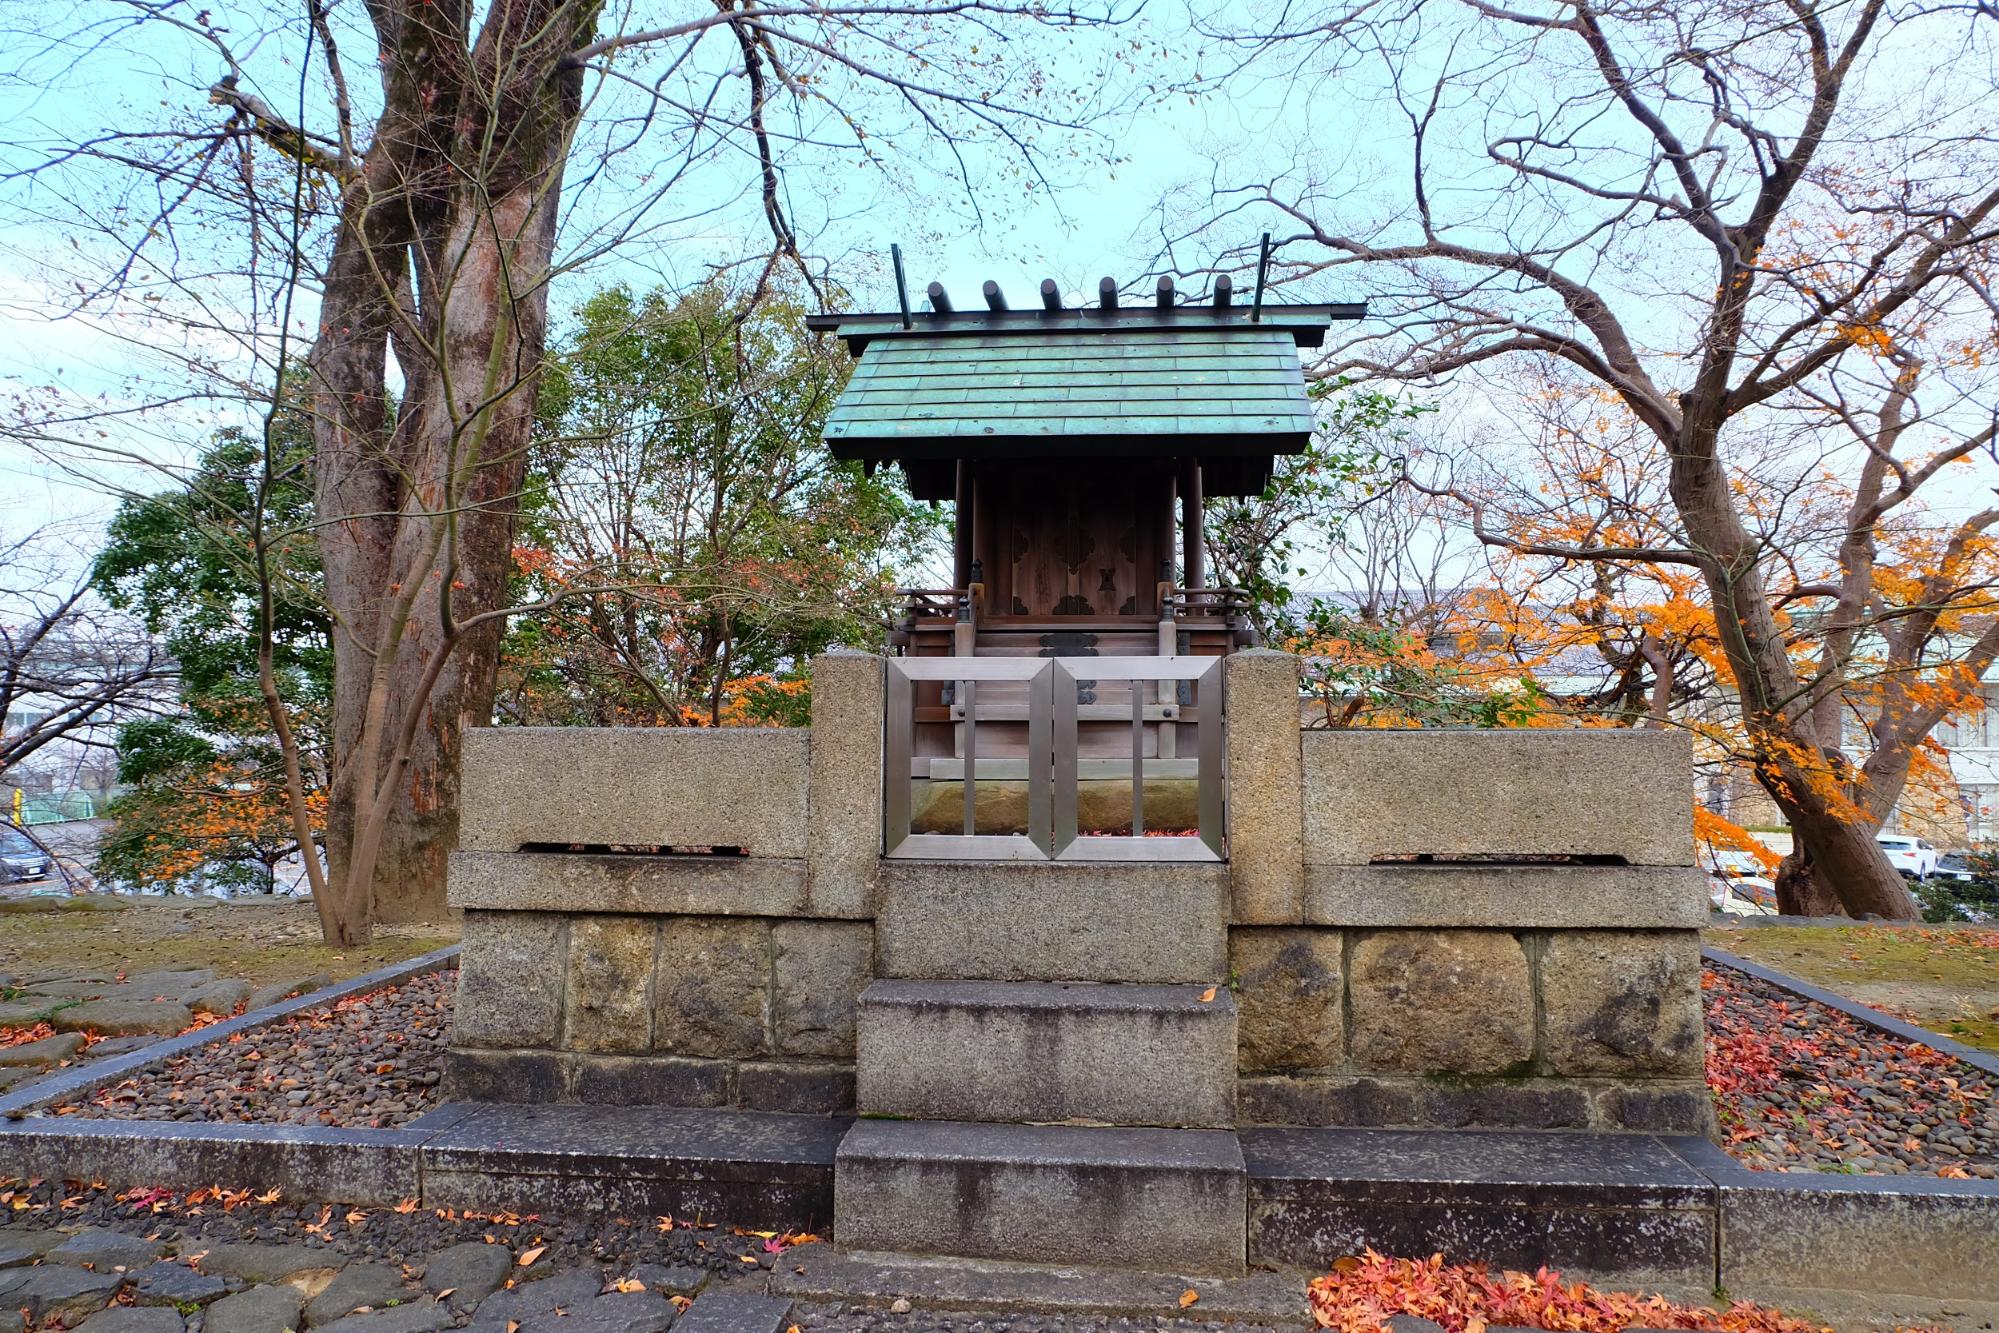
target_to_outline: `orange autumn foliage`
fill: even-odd
[[[1735,1301],[1724,1312],[1672,1302],[1663,1297],[1600,1291],[1582,1282],[1565,1283],[1559,1274],[1544,1268],[1532,1274],[1509,1270],[1493,1275],[1482,1265],[1447,1265],[1439,1253],[1423,1261],[1386,1257],[1370,1249],[1362,1255],[1339,1260],[1332,1273],[1311,1281],[1307,1294],[1317,1327],[1348,1333],[1370,1333],[1387,1329],[1390,1318],[1401,1313],[1435,1321],[1451,1333],[1484,1333],[1489,1325],[1596,1333],[1620,1333],[1627,1327],[1710,1330],[1714,1333],[1832,1333],[1822,1326],[1749,1302]]]
[[[217,863],[245,859],[277,859],[294,848],[293,825],[282,781],[223,759],[165,782],[156,783],[120,804],[116,864],[117,877],[141,884],[174,885]],[[316,787],[305,795],[309,824],[316,836],[325,829],[326,795]]]
[[[1705,848],[1738,851],[1750,855],[1766,873],[1774,871],[1782,859],[1760,840],[1743,828],[1696,802],[1693,813],[1695,844]]]

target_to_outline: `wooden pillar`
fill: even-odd
[[[994,517],[996,494],[990,462],[982,479],[968,463],[967,471],[971,476],[967,484],[971,495],[973,519],[970,558],[982,566],[983,580],[987,590],[987,612],[1007,613],[1007,605],[993,605],[993,589],[1003,584],[1010,587],[1010,579],[1001,579],[1000,556]]]
[[[1203,537],[1204,503],[1200,465],[1197,459],[1188,458],[1181,461],[1179,488],[1180,492],[1183,558],[1183,586],[1190,588],[1206,586],[1204,541]]]
[[[970,583],[970,567],[973,559],[974,519],[973,491],[970,464],[961,458],[955,465],[954,535],[953,553],[954,559],[952,587],[963,589]]]

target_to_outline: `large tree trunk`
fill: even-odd
[[[1771,793],[1794,835],[1793,850],[1781,861],[1774,880],[1779,910],[1787,915],[1876,917],[1893,920],[1916,920],[1920,914],[1904,882],[1876,841],[1874,826],[1828,810],[1822,803]]]
[[[1839,737],[1815,735],[1813,701],[1801,687],[1760,568],[1763,552],[1740,523],[1717,452],[1719,416],[1691,417],[1673,454],[1670,490],[1692,546],[1708,557],[1703,566],[1721,642],[1737,686],[1745,725],[1756,758],[1758,777],[1786,817],[1795,839],[1797,865],[1785,879],[1791,901],[1809,915],[1826,915],[1828,894],[1849,915],[1915,921],[1920,913],[1874,836],[1879,820],[1850,798],[1851,767],[1838,750]]]
[[[380,7],[388,103],[364,171],[351,182],[322,305],[322,331],[313,355],[321,551],[337,625],[334,697],[335,776],[328,793],[329,902],[320,911],[329,942],[364,940],[372,921],[434,920],[445,914],[445,862],[457,836],[462,728],[490,724],[494,700],[514,525],[546,335],[547,291],[565,158],[580,106],[581,75],[561,62],[587,36],[597,6],[560,0],[500,0],[491,7],[474,49],[466,51],[458,10],[419,3]],[[393,424],[386,418],[384,364],[392,346],[405,388]]]

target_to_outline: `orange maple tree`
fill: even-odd
[[[1286,75],[1352,87],[1358,134],[1399,165],[1361,189],[1341,163],[1235,155],[1216,165],[1211,205],[1193,229],[1242,233],[1246,211],[1271,218],[1277,280],[1370,300],[1369,318],[1342,329],[1312,368],[1319,380],[1461,385],[1459,462],[1491,465],[1496,479],[1422,472],[1423,484],[1458,497],[1484,543],[1586,583],[1595,567],[1686,575],[1712,619],[1731,731],[1795,839],[1778,883],[1787,910],[1914,918],[1915,902],[1873,835],[1928,735],[1999,649],[1992,543],[1999,515],[1977,471],[1999,443],[1999,308],[1991,281],[1999,249],[1999,188],[1983,88],[1964,78],[1949,18],[1876,0],[1692,0],[1675,6],[1331,5],[1309,25],[1259,25],[1247,12],[1216,13],[1214,34],[1240,52],[1225,78],[1270,61]],[[1572,438],[1536,429],[1536,387],[1553,384]],[[1849,706],[1874,692],[1860,739],[1848,749]],[[1537,471],[1567,480],[1551,493],[1505,480]],[[1603,442],[1616,444],[1616,470],[1596,486]],[[1328,38],[1366,29],[1367,43]]]
[[[102,877],[139,886],[185,887],[200,878],[237,887],[270,888],[277,865],[298,852],[291,806],[282,778],[239,760],[221,758],[147,780],[113,806],[114,821],[98,851],[97,872]],[[325,831],[326,796],[317,785],[304,798],[313,834]]]

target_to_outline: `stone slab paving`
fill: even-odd
[[[806,1239],[667,1218],[553,1217],[399,1207],[342,1210],[211,1188],[180,1195],[0,1182],[0,1311],[25,1311],[29,1330],[90,1328],[93,1333],[424,1333],[469,1326],[509,1333],[660,1333],[682,1321],[694,1333],[783,1333],[792,1302],[763,1292],[771,1270]]]
[[[1943,1051],[1879,1030],[1835,1009],[1730,967],[1715,966],[1704,973],[1708,1036],[1708,1081],[1716,1097],[1723,1146],[1751,1169],[1999,1179],[1999,1079]]]
[[[317,1008],[191,1052],[55,1108],[53,1114],[110,1119],[392,1127],[408,1123],[435,1107],[457,980],[456,969],[423,974],[398,985]]]

